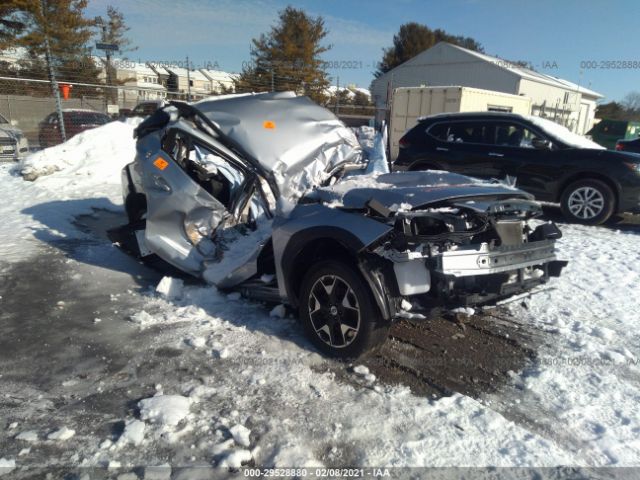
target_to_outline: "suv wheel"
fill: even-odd
[[[314,345],[325,354],[336,357],[355,358],[380,346],[385,341],[388,330],[388,322],[384,321],[368,286],[359,273],[353,268],[343,263],[335,261],[322,261],[310,269],[303,279],[300,295],[299,315],[307,335]]]
[[[563,215],[569,220],[575,222],[590,225],[598,225],[604,223],[613,214],[615,202],[615,197],[613,192],[609,186],[600,180],[590,179],[576,181],[567,187],[564,191],[561,198],[561,207]]]

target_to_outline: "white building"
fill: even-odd
[[[211,91],[211,82],[203,73],[198,70],[187,70],[186,68],[168,65],[154,68],[158,71],[164,70],[168,76],[166,84],[167,90],[175,99],[175,96],[186,99],[189,94],[192,100],[206,97],[210,95]]]
[[[378,120],[384,118],[389,107],[388,101],[394,88],[418,86],[466,86],[530,97],[532,101],[532,114],[548,118],[566,126],[576,133],[584,134],[591,128],[594,122],[596,103],[603,95],[568,81],[521,67],[505,60],[476,52],[444,42],[440,42],[434,46],[377,78],[372,83],[372,91],[373,101],[377,108]]]
[[[229,73],[217,70],[200,69],[200,72],[208,79],[210,86],[210,93],[222,93],[225,91],[235,91],[235,84],[234,80],[236,80],[238,76],[237,74]]]
[[[113,59],[111,64],[115,70],[116,78],[112,83],[119,85],[123,87],[118,89],[118,94],[119,100],[125,105],[135,104],[141,101],[164,99],[167,95],[167,90],[161,83],[157,74],[151,67],[146,64],[127,60]]]

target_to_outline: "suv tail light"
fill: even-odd
[[[617,143],[615,149],[618,151],[623,151],[624,149],[624,144],[620,143]]]
[[[410,142],[407,140],[406,136],[403,136],[399,141],[399,148],[406,148],[410,146]]]

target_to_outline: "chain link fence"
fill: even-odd
[[[201,69],[187,69],[181,66],[123,61],[113,61],[107,65],[102,58],[90,57],[75,64],[66,64],[63,70],[58,68],[56,79],[48,78],[46,64],[42,61],[29,63],[27,68],[18,61],[0,53],[0,161],[18,160],[32,151],[58,144],[85,130],[128,117],[148,115],[165,102],[174,100],[195,101],[212,96],[235,92],[235,76],[224,72]],[[349,126],[371,125],[375,114],[375,106],[353,102],[354,93],[344,88],[340,91],[328,91],[324,105],[335,113]],[[255,79],[255,91],[279,91],[291,89],[291,79],[271,74],[268,79]]]

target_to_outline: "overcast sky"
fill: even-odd
[[[335,84],[338,75],[341,83],[368,87],[383,47],[389,46],[400,25],[412,20],[456,34],[473,37],[484,46],[486,53],[513,60],[525,60],[541,72],[564,78],[604,94],[607,100],[620,100],[630,91],[640,91],[640,43],[638,39],[638,22],[640,18],[640,2],[633,0],[618,1],[590,0],[536,1],[510,0],[391,0],[383,1],[315,0],[292,2],[273,0],[174,0],[167,1],[136,0],[90,0],[87,15],[104,15],[107,4],[114,4],[122,11],[131,28],[130,37],[140,49],[127,55],[132,59],[174,62],[183,61],[187,54],[196,67],[210,67],[237,73],[249,59],[250,40],[269,30],[276,20],[278,11],[290,3],[312,14],[322,16],[330,33],[326,42],[333,47],[324,59],[342,67],[329,70]]]

